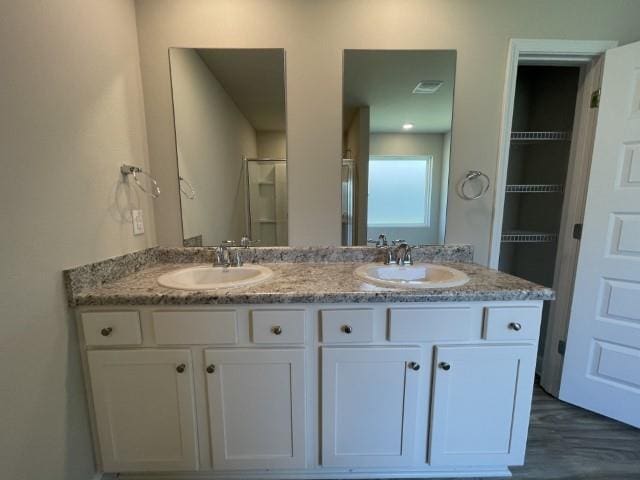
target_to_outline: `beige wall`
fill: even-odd
[[[342,49],[457,49],[457,61],[450,182],[455,185],[469,169],[480,169],[495,178],[506,57],[509,38],[611,39],[626,43],[639,39],[640,2],[633,0],[537,0],[409,0],[393,2],[386,0],[265,1],[253,0],[136,0],[150,151],[154,170],[166,186],[167,195],[159,202],[158,229],[159,242],[169,244],[179,242],[179,217],[167,59],[167,49],[171,46],[286,48],[287,80],[290,242],[295,245],[318,243],[337,244],[340,240],[340,190]],[[493,198],[493,192],[478,202],[464,202],[450,187],[448,212],[447,242],[471,242],[476,248],[476,260],[485,264],[488,257]]]
[[[286,132],[256,131],[257,147],[257,154],[259,158],[266,159],[287,159],[286,146]]]
[[[256,132],[194,49],[177,49],[170,51],[172,87],[176,125],[177,150],[180,174],[192,184],[196,192],[194,200],[181,195],[182,217],[184,239],[202,234],[204,245],[217,245],[228,239],[240,239],[245,231],[245,178],[243,174],[243,157],[256,157]]]
[[[443,134],[397,133],[376,133],[370,135],[370,156],[378,155],[382,156],[395,155],[420,156],[429,155],[433,156],[432,169],[432,185],[430,201],[430,228],[400,227],[370,227],[367,231],[368,238],[376,238],[381,233],[386,234],[389,239],[403,239],[413,244],[430,244],[439,242],[441,193],[442,187]]]
[[[0,143],[2,147],[0,185],[0,323],[0,476],[5,480],[63,479],[68,480],[87,480],[93,477],[94,467],[74,320],[65,303],[62,269],[151,246],[155,243],[151,201],[120,182],[119,166],[123,161],[145,167],[147,158],[134,8],[130,0],[59,0],[55,2],[23,0],[3,3],[0,19]],[[134,238],[128,212],[132,206],[143,208],[147,234]]]

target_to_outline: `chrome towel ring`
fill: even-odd
[[[196,192],[194,188],[191,183],[181,176],[179,176],[179,184],[180,190],[187,198],[191,200],[195,199],[196,195]],[[186,185],[187,189],[184,188],[183,184]]]
[[[466,200],[475,200],[484,196],[488,191],[491,185],[491,182],[488,176],[479,170],[470,170],[460,182],[458,186],[458,192],[461,197]],[[474,194],[467,193],[467,185],[474,181],[479,180],[482,184],[481,190]]]
[[[160,195],[160,189],[157,181],[146,172],[139,167],[125,164],[123,164],[120,169],[122,175],[126,177],[129,175],[133,176],[134,181],[140,190],[145,193],[149,195],[153,198],[158,198]],[[150,184],[150,189],[144,187],[142,183],[139,178],[139,175],[143,175],[146,176]]]

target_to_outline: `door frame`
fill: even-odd
[[[510,141],[518,65],[581,66],[577,96],[564,203],[558,239],[557,257],[561,255],[564,261],[556,264],[554,274],[554,285],[560,285],[557,295],[558,300],[551,305],[541,365],[541,385],[556,397],[559,393],[563,356],[557,347],[560,340],[566,339],[579,244],[572,239],[572,223],[581,223],[584,212],[590,155],[595,129],[595,115],[585,115],[592,90],[600,83],[602,62],[595,62],[605,51],[618,45],[618,41],[593,41],[538,39],[511,39],[508,52],[500,134],[500,140],[496,173],[495,193],[490,244],[489,267],[497,269],[499,264],[506,184],[510,150]],[[575,177],[572,172],[580,173]]]
[[[522,64],[541,65],[570,65],[579,66],[589,63],[609,49],[618,46],[618,41],[594,41],[547,39],[515,39],[510,39],[507,57],[505,79],[505,85],[502,104],[502,114],[499,141],[499,147],[497,163],[489,258],[489,267],[497,270],[501,246],[500,242],[504,210],[504,203],[508,164],[510,149],[510,142],[517,73],[518,66]]]

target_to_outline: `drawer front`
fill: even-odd
[[[160,345],[196,345],[237,344],[237,320],[235,310],[227,311],[172,311],[152,312],[156,343]]]
[[[537,307],[487,307],[485,310],[485,319],[483,333],[483,338],[487,340],[535,340],[538,338],[541,318],[541,309]]]
[[[411,309],[403,308],[389,308],[389,341],[413,341],[455,341],[473,339],[474,323],[477,325],[476,338],[479,336],[481,319],[479,311],[475,316],[472,309],[464,307],[451,307],[443,308],[436,307],[432,308]]]
[[[251,331],[252,341],[257,344],[303,344],[305,339],[305,310],[253,310],[251,313]]]
[[[139,312],[135,311],[123,311],[121,312],[92,312],[82,313],[81,316],[86,346],[92,346],[133,345],[140,345],[142,341]]]
[[[373,339],[373,310],[369,309],[343,309],[339,310],[321,310],[322,334],[323,342],[330,343],[338,343],[371,342]]]

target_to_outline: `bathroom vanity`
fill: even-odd
[[[213,255],[208,249],[154,249],[65,272],[71,304],[76,308],[98,469],[131,478],[171,478],[405,478],[418,477],[509,476],[508,465],[521,465],[524,461],[542,304],[554,294],[548,289],[471,263],[470,248],[441,246],[416,251],[417,261],[440,261],[470,277],[463,286],[434,289],[396,288],[365,283],[353,270],[380,257],[374,248],[336,249],[319,254],[311,249],[250,249],[252,258],[271,269],[274,275],[260,284],[223,290],[176,290],[158,285],[157,277],[185,266],[185,262],[201,265]]]

